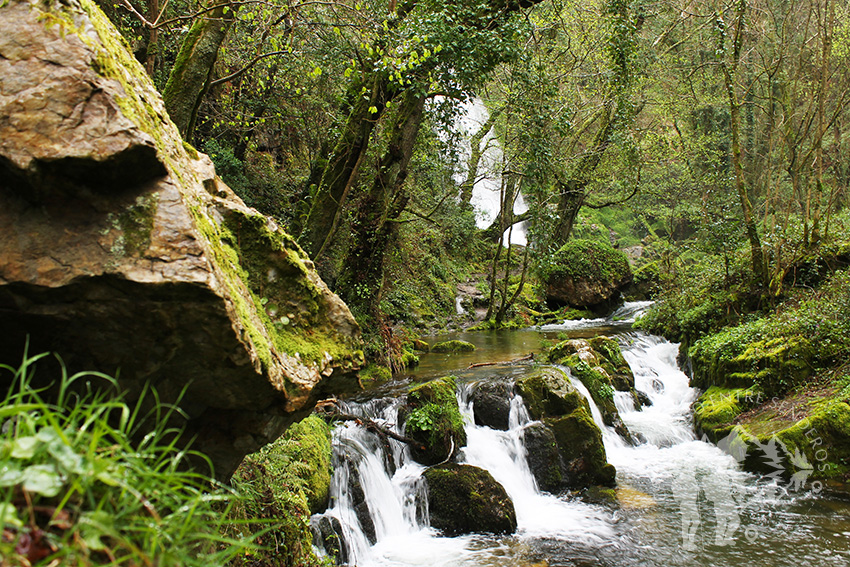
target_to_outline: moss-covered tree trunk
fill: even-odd
[[[600,123],[593,142],[571,171],[569,179],[558,183],[559,194],[557,206],[557,219],[552,234],[552,243],[555,249],[559,248],[566,243],[570,235],[577,215],[585,201],[587,187],[600,163],[605,152],[611,142],[611,136],[615,123],[614,116],[615,106],[613,100],[609,100],[599,114]]]
[[[348,98],[352,102],[350,112],[342,133],[324,167],[318,185],[314,190],[311,207],[300,228],[299,242],[314,260],[318,260],[326,251],[338,226],[344,205],[356,180],[368,148],[373,130],[385,111],[387,102],[391,101],[394,94],[390,88],[388,79],[382,73],[372,73],[365,82],[354,82],[349,89]],[[362,94],[365,87],[368,97]]]
[[[478,168],[484,152],[481,147],[482,142],[492,128],[501,113],[501,108],[493,111],[477,132],[470,138],[470,156],[467,162],[467,174],[465,179],[461,185],[460,201],[462,205],[470,209],[472,208],[471,200],[472,200],[474,184],[477,180]]]
[[[408,175],[408,168],[423,117],[425,96],[416,89],[406,91],[401,101],[392,126],[389,143],[380,163],[378,172],[368,194],[360,201],[355,221],[352,227],[352,246],[344,262],[345,270],[341,277],[339,288],[343,291],[346,301],[355,313],[377,322],[381,319],[380,303],[384,279],[385,256],[398,236],[398,218],[411,197],[403,187]]]
[[[202,100],[208,89],[219,51],[234,20],[238,5],[221,5],[195,20],[182,44],[163,93],[163,98],[169,115],[185,139],[190,139],[194,128],[197,112]],[[210,0],[210,4],[214,6],[215,0]]]

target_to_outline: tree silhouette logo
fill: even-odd
[[[735,535],[741,527],[742,516],[749,512],[758,513],[761,505],[780,496],[803,491],[814,468],[800,449],[790,450],[780,439],[775,436],[764,442],[736,427],[731,433],[717,442],[716,446],[733,459],[737,467],[708,469],[691,460],[677,470],[671,485],[671,489],[680,509],[682,525],[682,546],[687,551],[697,551],[698,532],[702,521],[700,502],[704,508],[710,501],[715,523],[714,544],[718,546],[729,546],[735,543]],[[760,459],[769,471],[754,487],[741,481],[740,467],[748,457]],[[758,525],[745,526],[744,536],[751,542],[758,538]],[[796,471],[786,483],[785,476],[788,469]],[[711,443],[704,435],[702,441]]]

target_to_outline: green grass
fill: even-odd
[[[142,402],[132,406],[105,393],[102,387],[116,384],[109,376],[92,372],[69,375],[60,361],[61,373],[49,388],[36,388],[33,379],[34,366],[48,354],[25,357],[19,369],[0,364],[0,377],[11,385],[0,406],[0,518],[3,528],[0,550],[4,565],[98,565],[201,566],[220,565],[253,549],[251,536],[242,540],[229,539],[219,534],[237,494],[189,466],[207,461],[203,455],[176,445],[181,432],[167,425],[178,410],[159,404],[153,391],[146,394],[155,409],[145,414]]]

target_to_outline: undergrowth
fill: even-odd
[[[207,462],[202,454],[177,446],[180,431],[167,426],[174,408],[155,403],[153,413],[144,413],[141,402],[132,406],[93,387],[95,382],[116,384],[113,378],[93,371],[69,375],[60,362],[61,374],[49,388],[36,388],[32,379],[35,363],[49,355],[26,356],[18,369],[0,364],[0,373],[11,373],[11,385],[0,406],[0,521],[2,529],[0,552],[2,566],[58,565],[199,566],[222,565],[235,556],[251,551],[253,537],[230,539],[219,534],[236,493],[190,467],[188,461]],[[142,428],[153,426],[146,434]]]

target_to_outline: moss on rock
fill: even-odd
[[[531,416],[535,419],[541,419],[545,417],[566,415],[581,407],[589,408],[588,403],[581,394],[572,386],[563,370],[553,367],[543,367],[517,381],[516,386],[526,405]]]
[[[691,385],[708,390],[712,385],[727,388],[748,388],[756,386],[769,397],[780,395],[801,384],[813,374],[813,363],[816,353],[814,347],[806,337],[782,337],[759,340],[747,334],[744,329],[731,328],[699,340],[689,350],[693,372]]]
[[[385,382],[392,379],[392,372],[388,367],[377,364],[370,364],[359,371],[359,375],[361,384],[364,385]]]
[[[477,533],[509,534],[515,532],[517,523],[514,505],[503,487],[492,476],[488,471],[471,465],[447,464],[430,468],[423,475],[428,485],[428,501],[431,526],[450,536]]]
[[[626,255],[603,242],[580,239],[573,239],[556,252],[549,266],[544,269],[543,278],[546,283],[547,301],[579,307],[608,310],[619,297],[619,290],[632,281],[631,269]]]
[[[448,341],[438,342],[431,347],[431,352],[436,353],[451,353],[472,352],[476,350],[475,345],[466,341],[458,340],[450,340]]]
[[[713,386],[698,398],[694,405],[694,424],[698,434],[703,434],[714,442],[728,435],[735,426],[734,421],[738,416],[762,401],[763,397],[755,388],[738,388],[732,389]]]
[[[332,456],[331,437],[331,430],[328,424],[316,415],[311,415],[289,427],[283,437],[284,441],[282,445],[289,448],[280,454],[275,451],[270,451],[269,457],[284,462],[288,460],[304,464],[303,472],[298,475],[304,480],[303,491],[311,512],[316,513],[326,509],[328,502],[332,470],[331,461]]]
[[[568,484],[574,488],[592,485],[615,486],[616,469],[608,463],[600,430],[593,422],[587,410],[582,407],[565,416],[544,419],[544,423],[550,427],[554,434],[565,469]]]
[[[403,413],[406,413],[405,428],[405,435],[418,442],[421,446],[412,445],[410,449],[415,460],[427,465],[432,465],[450,460],[460,448],[466,444],[466,435],[456,396],[456,383],[454,377],[448,376],[417,386],[407,393],[407,403]]]

